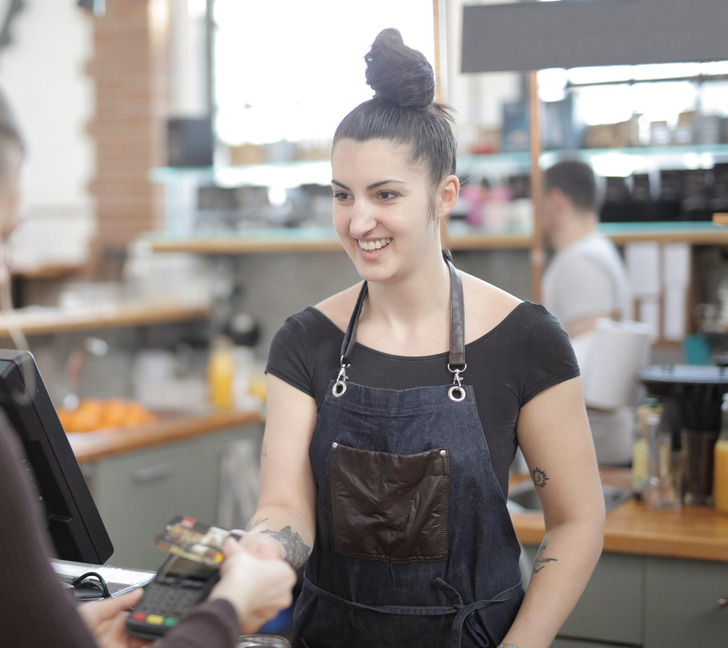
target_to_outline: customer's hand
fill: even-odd
[[[251,532],[240,532],[239,544],[249,553],[257,557],[267,559],[285,559],[285,551],[280,542],[269,535],[259,531],[253,531]]]
[[[126,622],[129,608],[133,607],[141,598],[143,590],[138,589],[114,598],[108,598],[97,602],[87,603],[79,608],[79,613],[90,630],[100,648],[140,648],[151,645],[151,642],[129,636],[126,631]]]
[[[242,632],[246,633],[255,632],[267,621],[273,618],[280,610],[289,607],[292,601],[292,589],[296,581],[295,572],[288,564],[279,558],[260,558],[252,555],[233,539],[227,539],[223,547],[225,558],[221,566],[221,579],[212,591],[209,598],[214,599],[221,598],[229,601],[237,612]]]

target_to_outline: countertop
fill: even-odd
[[[641,502],[632,499],[612,510],[606,517],[604,544],[604,551],[629,554],[728,562],[728,516],[717,512],[712,507],[684,506],[678,511],[648,511]],[[517,535],[523,545],[540,545],[544,535],[544,523],[541,513],[515,513],[511,515]],[[630,482],[630,470],[605,469],[601,471],[604,484],[627,487]]]
[[[157,421],[147,424],[81,433],[72,433],[68,435],[73,449],[79,463],[89,462],[113,455],[211,433],[221,429],[258,423],[262,423],[264,419],[261,413],[256,411],[226,410],[212,410],[192,413],[162,415]]]
[[[723,515],[708,507],[684,506],[680,511],[647,511],[642,503],[632,499],[619,506],[607,515],[605,528],[604,551],[618,553],[728,562],[728,515]],[[125,428],[117,428],[88,433],[69,434],[70,441],[79,463],[89,462],[113,455],[211,433],[220,429],[264,422],[261,412],[232,410],[228,411],[211,410],[206,412],[181,414],[164,416],[154,423]],[[512,518],[519,540],[526,545],[540,545],[545,530],[542,513],[512,513]],[[630,470],[602,469],[602,481],[609,485],[630,487]]]

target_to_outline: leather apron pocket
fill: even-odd
[[[336,552],[346,556],[396,562],[431,562],[445,560],[447,556],[447,532],[450,477],[450,458],[447,449],[436,449],[416,454],[395,454],[357,449],[334,443],[330,455],[330,467],[334,541]]]

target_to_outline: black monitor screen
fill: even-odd
[[[38,498],[45,507],[48,529],[59,559],[98,564],[104,563],[113,553],[112,544],[72,449],[39,372],[33,356],[27,351],[0,350],[0,406],[22,441],[29,463],[27,473]]]

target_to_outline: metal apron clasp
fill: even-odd
[[[448,395],[451,400],[455,402],[460,402],[465,399],[466,393],[462,385],[462,378],[461,374],[468,368],[466,363],[462,367],[454,368],[448,363],[447,370],[454,374],[453,384],[448,391]]]
[[[346,374],[346,370],[350,365],[350,363],[346,362],[342,355],[340,361],[341,363],[340,370],[332,389],[332,393],[334,397],[339,398],[346,392],[348,376]]]

